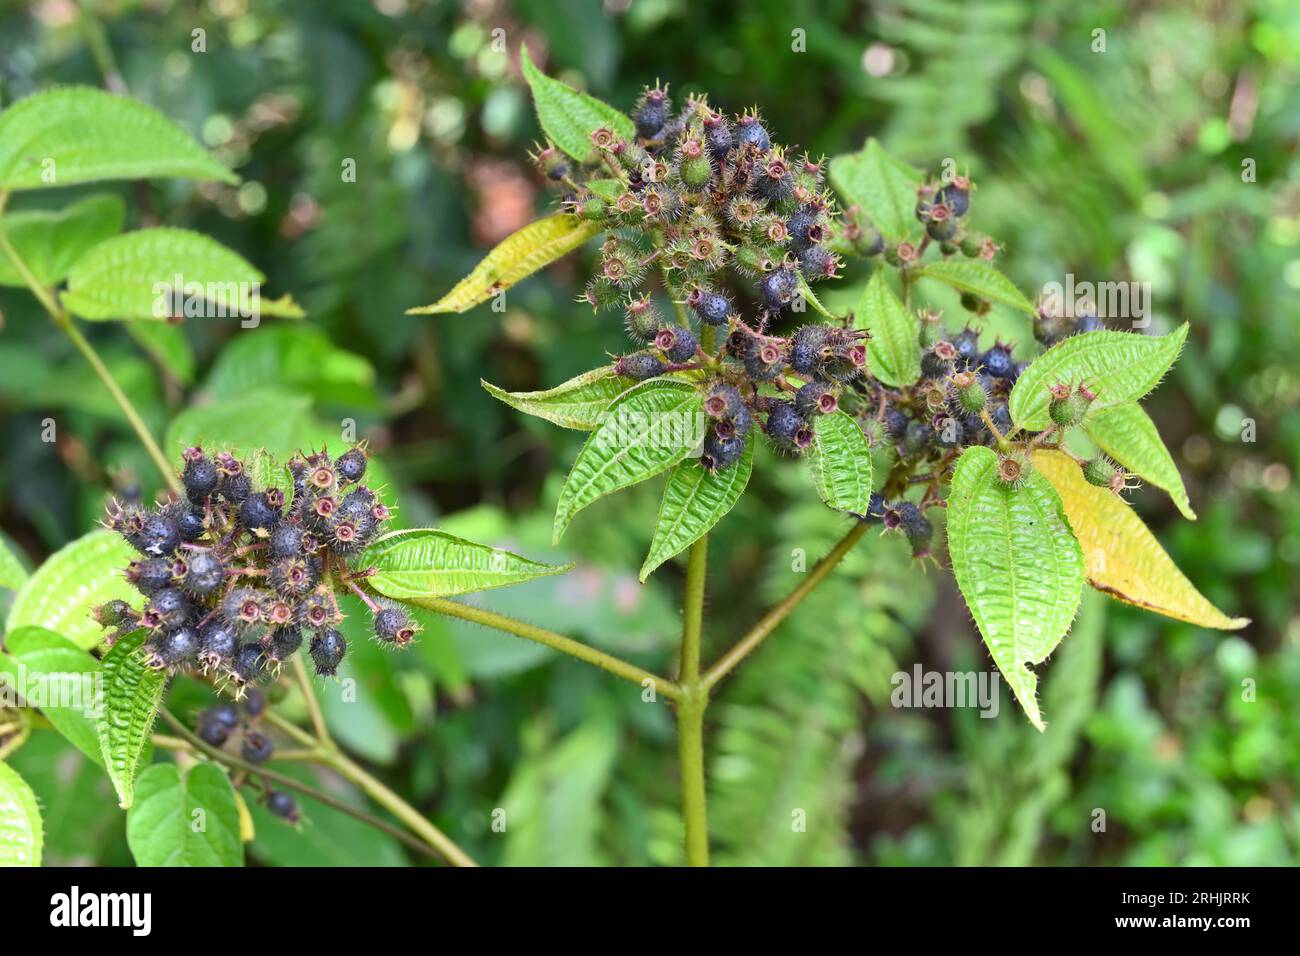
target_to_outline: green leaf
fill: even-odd
[[[915,383],[920,377],[920,367],[919,320],[903,303],[890,287],[882,269],[878,269],[864,290],[856,310],[856,328],[868,330],[872,336],[868,343],[869,366],[873,374],[884,383],[894,387],[904,387]]]
[[[590,435],[580,452],[561,490],[553,527],[553,543],[558,543],[571,520],[581,510],[602,497],[661,473],[679,462],[700,445],[703,425],[703,395],[690,385],[665,379],[652,379],[627,391],[611,405],[605,418]]]
[[[0,587],[16,591],[20,589],[29,576],[24,566],[12,549],[11,543],[0,537]]]
[[[1151,336],[1126,332],[1098,331],[1073,336],[1057,344],[1033,361],[1017,380],[1009,400],[1009,408],[1013,421],[1018,427],[1034,430],[1045,429],[1049,423],[1050,386],[1058,383],[1073,384],[1086,383],[1096,396],[1089,409],[1089,416],[1111,407],[1138,400],[1153,389],[1176,360],[1188,333],[1188,324],[1184,324],[1166,336]]]
[[[834,315],[819,299],[809,285],[802,272],[797,272],[798,293],[819,314],[832,321],[838,321],[843,317]]]
[[[150,767],[140,775],[136,789],[136,801],[129,809],[126,822],[127,841],[136,863],[143,867],[233,867],[243,865],[243,852],[240,837],[240,816],[234,790],[225,772],[213,763],[198,763],[185,774],[173,763],[160,763]]]
[[[55,286],[64,279],[75,262],[92,247],[119,232],[125,216],[125,205],[118,196],[98,194],[86,197],[60,210],[40,210],[9,213],[0,219],[0,228],[34,277],[45,287]],[[0,257],[0,286],[26,287],[27,283],[7,257]]]
[[[367,585],[382,595],[401,600],[418,602],[419,598],[444,597],[510,585],[568,571],[573,565],[556,566],[533,561],[507,551],[469,541],[432,529],[413,529],[392,532],[379,538],[367,548],[359,560],[359,566],[376,568],[378,572],[365,579]]]
[[[176,417],[167,430],[165,449],[174,456],[179,456],[181,449],[193,445],[219,447],[249,454],[263,448],[273,457],[285,461],[300,449],[305,449],[321,436],[310,412],[311,402],[308,396],[275,389],[260,389],[245,394],[242,398],[226,399],[211,404],[188,408]]]
[[[260,295],[265,276],[241,256],[205,235],[181,229],[163,227],[135,230],[104,241],[80,258],[68,273],[68,287],[61,299],[70,311],[84,319],[167,319],[173,315],[173,299],[180,299],[186,317],[246,320],[252,315],[301,318],[303,313],[288,295],[274,301]]]
[[[147,104],[88,87],[72,86],[40,92],[15,103],[0,114],[0,188],[11,190],[47,188],[99,180],[162,178],[186,178],[236,183],[240,178],[206,152],[185,130]]]
[[[556,214],[534,222],[517,231],[497,245],[471,272],[438,301],[430,305],[406,310],[408,314],[463,313],[511,287],[523,279],[574,250],[602,230],[598,224],[581,220],[569,214]]]
[[[375,382],[374,368],[365,357],[335,345],[323,330],[313,325],[296,323],[262,327],[234,337],[222,350],[205,382],[205,389],[217,399],[238,398],[253,389],[271,386],[306,391],[322,399],[345,405],[373,401],[369,393]]]
[[[1137,403],[1124,403],[1089,414],[1084,425],[1087,434],[1109,455],[1122,465],[1125,469],[1168,493],[1182,514],[1190,520],[1196,520],[1180,473],[1150,416]]]
[[[600,178],[587,181],[583,184],[597,196],[609,202],[613,202],[622,194],[627,191],[627,186],[618,179],[610,178]]]
[[[0,868],[40,866],[43,841],[43,825],[35,794],[18,773],[6,763],[0,760]]]
[[[712,529],[732,508],[744,493],[751,475],[755,445],[755,431],[751,429],[746,439],[746,446],[739,460],[731,467],[714,472],[701,466],[697,459],[687,459],[679,462],[668,476],[650,548],[639,575],[643,583],[656,568],[669,559],[683,551]]]
[[[483,379],[481,385],[497,399],[524,413],[541,418],[566,428],[589,431],[595,428],[612,402],[635,384],[635,380],[614,374],[614,366],[606,365],[579,375],[549,390],[526,392],[507,392]]]
[[[129,808],[133,803],[135,782],[166,685],[166,673],[147,666],[141,649],[147,635],[142,629],[121,637],[103,658],[104,691],[103,714],[96,723],[103,761],[118,794],[121,808]]]
[[[954,577],[993,659],[1034,727],[1045,730],[1036,699],[1037,676],[1029,666],[1043,663],[1068,631],[1080,601],[1084,578],[1083,550],[1067,523],[1060,497],[1046,478],[1033,469],[1014,487],[1003,482],[998,475],[998,454],[985,447],[970,447],[961,455],[954,473],[948,501],[948,542]]]
[[[102,689],[99,660],[62,635],[40,627],[24,626],[5,634],[4,652],[0,654],[0,678],[7,679],[29,706],[39,708],[56,730],[94,761],[103,765],[96,722],[102,702]]]
[[[126,330],[142,349],[164,370],[169,373],[183,386],[193,383],[196,363],[193,351],[182,327],[176,324],[146,320],[124,322]],[[241,337],[237,340],[241,342],[245,339]]]
[[[877,229],[886,240],[898,242],[919,231],[920,226],[914,215],[917,199],[916,191],[923,178],[921,172],[886,152],[876,139],[870,138],[859,153],[838,156],[831,160],[829,168],[830,181],[844,201],[845,206],[858,206],[869,216]]]
[[[521,71],[532,92],[539,122],[544,133],[562,150],[575,160],[584,161],[594,147],[589,136],[598,128],[607,127],[623,139],[631,141],[635,138],[635,126],[629,118],[611,106],[562,82],[548,77],[536,68],[526,46],[521,46],[520,55]]]
[[[927,264],[915,273],[917,277],[935,279],[961,291],[968,292],[988,301],[1007,305],[1032,314],[1035,307],[1014,284],[1010,279],[983,260],[952,257]]]
[[[805,454],[817,492],[824,503],[832,509],[862,516],[866,515],[872,488],[873,472],[870,448],[865,435],[853,417],[840,409],[830,414],[817,416],[813,425],[813,440]]]
[[[41,626],[62,635],[81,648],[93,648],[101,642],[105,633],[90,615],[92,607],[113,599],[136,601],[140,595],[126,582],[122,572],[135,555],[134,551],[118,534],[105,530],[96,530],[70,543],[49,557],[27,580],[15,597],[6,624],[7,630],[14,631],[26,625]]]

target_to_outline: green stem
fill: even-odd
[[[353,817],[393,837],[409,847],[429,856],[437,856],[439,851],[436,847],[417,838],[397,827],[335,797],[301,782],[296,779],[261,766],[255,766],[209,745],[191,731],[165,707],[159,707],[159,716],[177,732],[190,749],[202,753],[216,762],[260,777],[285,789],[292,790],[302,795]]]
[[[700,674],[702,623],[707,567],[708,538],[706,534],[692,546],[688,559],[684,606],[679,683],[683,694],[677,703],[677,715],[683,820],[688,864],[692,866],[707,866],[709,862],[706,786],[705,782],[703,724],[708,702],[708,688],[702,684]]]
[[[316,736],[321,744],[327,747],[333,747],[333,742],[328,731],[321,708],[300,655],[295,655],[292,660],[292,664],[297,682],[304,701]]]
[[[675,683],[614,656],[552,631],[494,612],[442,598],[420,598],[420,605],[436,612],[499,630],[546,646],[591,664],[634,683],[645,685],[648,681],[654,688],[656,693],[675,701],[682,697],[682,689]]]
[[[411,830],[431,846],[452,865],[460,867],[476,867],[477,863],[438,828],[393,791],[354,762],[340,751],[335,751],[325,758],[326,764],[354,783],[397,817]]]
[[[706,672],[701,683],[707,693],[758,646],[830,572],[863,535],[868,526],[860,520],[808,574],[804,581],[768,613]]]
[[[43,287],[13,246],[4,231],[0,227],[0,248],[54,322],[68,337],[85,358],[119,407],[158,468],[168,486],[178,495],[182,495],[182,487],[173,469],[152,436],[148,428],[130,400],[120,388],[109,370],[93,347],[76,326],[73,320],[51,291]],[[0,214],[7,201],[9,192],[0,190]]]

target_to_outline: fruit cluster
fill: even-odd
[[[306,642],[317,675],[335,675],[348,647],[338,626],[343,619],[336,593],[367,573],[349,567],[389,520],[390,511],[364,483],[368,451],[360,444],[333,459],[324,451],[294,458],[287,467],[294,483],[289,501],[278,487],[256,488],[244,463],[228,452],[210,456],[198,447],[186,449],[181,476],[185,496],[153,509],[112,501],[104,524],[122,535],[141,555],[125,569],[126,578],[145,598],[139,611],[120,599],[94,609],[100,625],[113,629],[108,641],[141,627],[149,633],[144,648],[151,666],[175,672],[195,668],[236,685],[240,692],[281,667]],[[374,634],[386,644],[403,646],[413,638],[417,629],[403,609],[368,603],[374,612]]]
[[[749,427],[758,421],[777,449],[796,455],[810,444],[812,416],[836,410],[839,391],[866,369],[865,333],[817,324],[803,325],[787,336],[771,334],[772,323],[786,311],[803,312],[807,285],[838,274],[841,251],[873,256],[885,246],[872,224],[840,216],[825,183],[825,162],[774,142],[756,110],[730,117],[710,107],[705,97],[690,97],[675,115],[666,89],[646,88],[633,114],[635,137],[628,139],[605,127],[592,134],[593,163],[576,169],[551,146],[536,155],[543,173],[566,188],[565,207],[611,231],[601,250],[599,269],[580,298],[597,309],[621,307],[629,336],[641,348],[616,360],[616,372],[636,380],[705,367],[711,420],[700,464],[714,470],[731,466],[741,455]],[[653,270],[661,274],[669,296],[680,307],[671,321],[640,288]],[[735,274],[754,305],[749,320],[729,291],[728,270]],[[723,347],[710,354],[715,338]]]

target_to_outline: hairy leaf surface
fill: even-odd
[[[1047,428],[1049,422],[1050,386],[1059,383],[1074,385],[1085,383],[1097,396],[1089,409],[1089,417],[1105,409],[1140,399],[1155,387],[1177,358],[1189,330],[1185,323],[1166,336],[1150,336],[1126,332],[1098,331],[1072,336],[1054,346],[1033,361],[1017,380],[1009,400],[1009,409],[1014,423],[1019,427],[1035,430]]]
[[[197,763],[184,774],[175,764],[162,763],[151,766],[137,780],[136,800],[127,813],[126,830],[128,844],[137,865],[144,867],[205,867],[242,865],[241,819],[235,791],[224,771],[213,763]]]
[[[434,529],[412,529],[387,533],[371,544],[359,559],[359,566],[378,568],[377,573],[365,579],[367,584],[380,594],[399,600],[413,600],[423,597],[445,597],[510,585],[565,572],[574,565],[550,565],[525,558],[511,552],[466,540]]]
[[[970,447],[962,455],[955,470],[948,501],[948,541],[954,576],[994,661],[1032,723],[1039,731],[1046,729],[1036,700],[1037,676],[1030,666],[1044,662],[1067,633],[1080,602],[1084,577],[1083,556],[1055,490],[1045,477],[1033,470],[1016,486],[1008,486],[998,476],[998,454],[985,447]]]
[[[148,667],[141,649],[147,637],[145,630],[138,630],[120,638],[103,658],[104,694],[103,714],[96,723],[104,763],[119,797],[119,805],[126,809],[132,805],[136,780],[166,684],[165,672]]]
[[[858,303],[855,314],[855,327],[871,332],[868,348],[870,371],[885,384],[895,387],[904,387],[912,384],[920,378],[920,369],[919,320],[903,303],[888,285],[884,269],[878,269],[867,284]]]
[[[543,74],[534,64],[526,46],[521,46],[520,55],[521,71],[532,92],[540,126],[547,137],[572,158],[580,161],[585,159],[593,149],[590,134],[600,127],[607,127],[622,138],[630,141],[635,138],[635,126],[627,116],[602,101]]]
[[[96,530],[70,543],[49,557],[26,581],[15,596],[6,624],[9,632],[30,625],[43,627],[62,635],[80,647],[90,649],[100,643],[105,632],[91,617],[91,608],[112,599],[121,599],[138,604],[139,594],[125,580],[122,571],[136,553],[120,535],[106,530]]]
[[[1150,416],[1137,403],[1126,403],[1101,410],[1088,416],[1085,426],[1086,433],[1109,455],[1122,465],[1125,469],[1168,493],[1182,514],[1190,520],[1196,520],[1180,473]]]
[[[301,319],[303,312],[288,295],[274,301],[259,294],[265,276],[244,258],[205,235],[183,229],[160,227],[132,231],[100,243],[79,259],[68,274],[68,288],[61,298],[69,310],[84,319],[168,319],[177,304],[209,318],[194,317],[196,321],[241,321],[247,314]]]
[[[95,762],[102,766],[103,760],[97,729],[97,719],[101,705],[100,661],[65,637],[42,627],[23,626],[6,634],[0,660],[0,681],[8,680],[29,706],[38,707],[55,729]]]
[[[858,206],[870,219],[880,233],[889,241],[901,241],[918,232],[920,228],[914,214],[917,198],[916,191],[923,178],[921,172],[886,152],[876,139],[870,138],[860,152],[834,157],[829,164],[829,180],[842,198],[844,207]]]
[[[0,188],[12,190],[49,188],[99,180],[161,178],[187,178],[235,183],[240,179],[201,147],[185,130],[158,111],[141,102],[88,87],[76,86],[47,90],[22,99],[0,113]]]
[[[744,493],[751,475],[755,445],[755,430],[751,429],[746,438],[745,450],[738,461],[730,467],[714,472],[702,467],[697,459],[687,459],[678,463],[669,474],[661,503],[650,549],[640,571],[639,578],[643,582],[664,562],[685,550],[715,526],[732,508]]]
[[[598,224],[581,220],[566,212],[538,220],[512,234],[496,246],[471,272],[438,301],[427,306],[408,309],[406,314],[462,313],[484,302],[577,248],[602,230]]]
[[[703,425],[703,397],[698,390],[684,383],[654,378],[626,392],[612,404],[603,420],[591,434],[580,451],[560,493],[553,529],[553,541],[558,542],[573,517],[584,508],[604,496],[659,474],[676,464],[698,447]]]
[[[1034,466],[1057,489],[1070,524],[1082,545],[1088,583],[1116,599],[1172,618],[1208,628],[1237,630],[1249,623],[1249,619],[1228,617],[1207,600],[1178,568],[1135,511],[1124,500],[1109,490],[1091,485],[1084,478],[1078,464],[1061,452],[1040,450],[1034,454]]]
[[[963,292],[968,292],[988,301],[1003,304],[1030,313],[1034,312],[1034,306],[1008,277],[983,260],[952,257],[936,261],[924,266],[916,273],[917,277],[935,279]]]
[[[870,448],[865,435],[853,417],[840,409],[830,414],[817,416],[813,423],[813,441],[805,455],[818,494],[826,505],[834,509],[858,515],[866,515],[872,488],[873,472]]]
[[[44,287],[51,287],[62,281],[79,258],[95,245],[121,231],[126,207],[118,196],[99,194],[86,197],[60,210],[39,210],[7,213],[0,221],[4,234],[35,279]],[[0,256],[0,285],[22,287],[28,284],[7,256]]]
[[[484,380],[480,383],[494,397],[517,410],[546,420],[566,428],[589,431],[597,427],[602,416],[616,398],[635,384],[635,380],[614,374],[614,366],[607,365],[581,374],[551,389],[527,392],[508,392]]]
[[[14,769],[0,760],[0,868],[40,866],[43,843],[43,826],[40,810],[33,790]]]

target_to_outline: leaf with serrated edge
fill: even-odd
[[[16,591],[20,589],[29,576],[8,542],[0,537],[0,587]]]
[[[1068,456],[1058,451],[1040,450],[1034,453],[1034,465],[1058,491],[1071,525],[1082,546],[1087,577],[1092,586],[1121,601],[1173,618],[1207,628],[1234,630],[1244,627],[1250,619],[1228,617],[1211,604],[1186,578],[1134,510],[1124,500],[1108,489],[1093,486],[1084,479],[1079,465]]]
[[[1033,725],[1042,732],[1045,728],[1036,699],[1037,675],[1027,666],[1043,663],[1067,633],[1079,605],[1084,578],[1082,550],[1067,521],[1060,499],[1047,479],[1032,469],[1017,486],[1007,486],[998,476],[998,454],[985,447],[970,447],[961,455],[954,473],[948,501],[948,542],[954,577],[993,659]]]
[[[63,303],[74,315],[91,320],[120,319],[168,320],[173,304],[163,290],[172,289],[172,298],[183,297],[185,303],[192,302],[201,314],[239,322],[253,314],[301,319],[303,312],[288,295],[274,301],[261,295],[260,288],[266,277],[243,257],[203,234],[183,229],[160,227],[131,231],[100,243],[79,259],[68,274],[67,290],[62,296]]]
[[[35,795],[25,780],[9,765],[0,760],[0,868],[40,866],[44,835],[41,815]]]
[[[817,493],[824,503],[833,509],[859,515],[866,515],[872,489],[873,469],[869,443],[855,419],[841,409],[827,415],[818,415],[813,424],[813,441],[805,453]]]
[[[62,281],[77,260],[89,249],[119,232],[124,221],[125,205],[119,197],[107,194],[95,194],[84,198],[60,210],[39,210],[8,213],[0,222],[6,237],[30,272],[42,286],[51,287]],[[26,280],[6,257],[0,257],[0,285],[26,287]]]
[[[119,797],[119,806],[129,808],[133,802],[135,780],[166,685],[166,672],[148,667],[141,649],[147,637],[145,630],[137,630],[120,638],[101,661],[104,681],[103,715],[98,720],[97,727],[104,763]]]
[[[527,392],[508,392],[484,380],[480,383],[495,398],[520,411],[546,420],[565,428],[588,431],[596,427],[608,407],[616,398],[635,384],[635,380],[614,374],[614,366],[607,365],[579,375],[551,389]]]
[[[1086,384],[1096,396],[1089,408],[1089,416],[1103,409],[1140,399],[1156,386],[1177,358],[1188,332],[1188,324],[1184,324],[1166,336],[1150,336],[1128,332],[1098,331],[1072,336],[1054,346],[1033,361],[1017,379],[1009,401],[1009,409],[1015,426],[1033,430],[1045,429],[1049,423],[1050,387],[1055,384]]]
[[[25,626],[10,631],[5,635],[4,648],[0,655],[0,677],[9,679],[20,695],[27,686],[40,687],[44,695],[28,701],[29,706],[38,707],[55,729],[95,762],[103,765],[96,723],[97,708],[101,707],[99,678],[100,663],[95,657],[63,636],[42,627]]]
[[[920,370],[919,320],[903,303],[889,286],[884,274],[885,270],[879,269],[866,286],[858,303],[855,316],[855,327],[872,333],[868,344],[869,366],[873,374],[885,384],[895,387],[904,387],[915,383],[920,377]]]
[[[225,771],[212,763],[198,763],[184,773],[174,764],[159,763],[146,769],[137,780],[136,801],[126,815],[126,833],[128,845],[138,867],[234,867],[243,864],[240,810],[234,789]],[[197,811],[202,811],[203,827],[194,827]]]
[[[1088,414],[1085,424],[1085,431],[1104,451],[1127,470],[1151,484],[1166,491],[1184,516],[1190,520],[1196,520],[1180,473],[1150,416],[1137,403],[1126,403]]]
[[[683,551],[708,532],[730,511],[744,493],[751,475],[755,445],[755,431],[750,429],[742,456],[731,466],[713,473],[700,465],[697,459],[689,459],[679,462],[669,474],[662,499],[650,548],[639,574],[642,583],[663,563]]]
[[[625,393],[611,405],[605,417],[584,443],[560,493],[553,529],[553,542],[558,543],[569,523],[577,513],[601,497],[659,474],[681,461],[697,447],[691,444],[703,421],[703,395],[688,384],[660,379],[640,383]]]
[[[400,600],[412,600],[423,597],[446,597],[515,584],[568,571],[573,565],[550,565],[528,559],[513,553],[463,539],[432,529],[412,529],[392,532],[379,538],[368,547],[359,560],[359,566],[378,570],[364,580],[371,589],[385,596]]]
[[[406,314],[462,313],[486,301],[542,268],[568,254],[601,231],[600,224],[582,221],[571,215],[562,213],[536,221],[517,231],[497,245],[471,272],[439,300],[431,305],[409,309]]]
[[[877,230],[889,241],[901,241],[918,232],[920,225],[914,215],[917,198],[916,191],[923,178],[921,172],[886,152],[877,140],[870,138],[859,153],[838,156],[829,161],[829,180],[842,199],[845,207],[858,206],[870,217]]]
[[[114,599],[136,602],[140,596],[124,579],[123,570],[136,553],[118,534],[105,530],[97,530],[73,541],[49,557],[26,581],[15,596],[6,624],[7,629],[12,631],[26,625],[41,626],[60,634],[87,650],[102,642],[104,631],[91,617],[92,607]]]
[[[536,68],[526,47],[521,45],[520,54],[521,71],[532,92],[540,126],[545,134],[562,150],[576,160],[583,161],[594,148],[589,135],[598,128],[607,127],[623,139],[631,141],[635,136],[635,126],[629,118],[611,106],[596,98],[576,90],[562,82],[548,77]]]
[[[916,271],[916,278],[930,278],[944,283],[963,292],[968,292],[989,301],[1007,305],[1025,312],[1034,313],[1034,306],[1014,284],[1010,279],[983,260],[950,258],[933,262]]]
[[[0,188],[9,190],[49,188],[99,180],[161,178],[186,178],[236,183],[240,178],[211,156],[185,130],[158,111],[141,102],[89,87],[75,86],[47,90],[22,99],[0,113]]]

